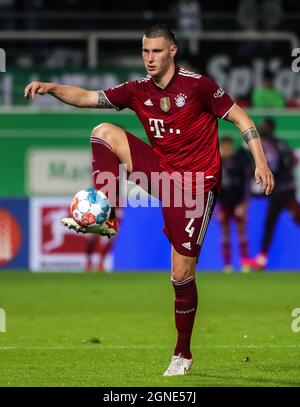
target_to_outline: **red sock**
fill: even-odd
[[[230,266],[231,264],[231,249],[230,242],[226,240],[225,239],[222,243],[222,249],[224,262],[225,266]]]
[[[119,161],[116,156],[113,152],[109,144],[99,138],[92,135],[91,138],[92,158],[93,156],[92,162],[93,174],[94,186],[97,190],[101,189],[108,197],[110,201],[112,207],[117,206],[118,202],[118,193]],[[109,181],[102,182],[100,178],[100,174],[104,172],[112,174]],[[109,188],[111,184],[114,188]]]
[[[191,359],[192,357],[190,347],[190,343],[194,322],[196,312],[197,308],[197,289],[195,281],[195,277],[191,277],[181,282],[172,281],[175,292],[175,318],[177,333],[177,343],[174,351],[174,355],[181,354],[184,358]]]

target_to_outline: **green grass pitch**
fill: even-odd
[[[256,273],[244,275],[236,273],[229,275],[218,273],[197,273],[199,304],[192,342],[194,361],[193,369],[184,377],[165,378],[161,375],[167,367],[173,350],[176,334],[173,321],[173,292],[168,273],[50,273],[0,272],[0,307],[6,311],[7,328],[5,333],[0,333],[0,386],[300,386],[300,334],[292,331],[292,309],[300,307],[300,273]]]

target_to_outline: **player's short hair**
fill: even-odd
[[[175,44],[176,44],[176,40],[174,32],[166,25],[164,24],[156,24],[151,26],[150,26],[146,29],[144,33],[145,37],[150,38],[155,38],[162,37],[171,42]]]

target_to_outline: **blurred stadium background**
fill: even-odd
[[[205,0],[191,1],[129,2],[125,11],[123,2],[104,3],[86,2],[79,0],[59,1],[37,0],[1,0],[0,5],[0,44],[6,55],[6,72],[0,72],[0,172],[1,176],[0,205],[0,267],[37,270],[80,270],[84,267],[86,245],[83,237],[68,234],[57,222],[67,212],[70,199],[74,192],[91,184],[90,168],[89,133],[94,126],[106,121],[121,125],[143,138],[145,134],[134,114],[128,111],[120,113],[76,109],[62,104],[51,96],[39,97],[33,102],[23,98],[24,85],[34,80],[72,84],[91,89],[103,89],[143,75],[144,71],[140,55],[141,35],[145,26],[158,21],[167,23],[175,30],[179,40],[178,63],[211,76],[244,107],[258,124],[267,116],[274,117],[277,127],[277,135],[286,140],[300,158],[300,76],[291,69],[293,59],[292,50],[299,47],[300,4],[296,0],[259,2],[254,0],[234,1],[222,5]],[[169,244],[161,232],[162,222],[159,208],[140,208],[126,208],[120,234],[105,267],[118,270],[169,269]],[[287,213],[282,213],[271,247],[269,269],[296,270],[300,268],[299,246],[300,231]],[[253,108],[251,96],[254,90],[260,87],[265,69],[274,73],[274,85],[284,96],[284,108]],[[217,270],[222,268],[219,226],[214,218],[211,223],[199,263],[199,269]],[[256,196],[251,199],[248,229],[251,255],[257,254],[268,199]],[[220,135],[231,134],[237,145],[242,142],[240,136],[232,125],[220,120]],[[300,192],[300,165],[295,170],[298,188]],[[238,249],[234,249],[234,265],[238,267]],[[236,232],[233,226],[232,237],[236,247]]]

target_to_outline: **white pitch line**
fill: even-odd
[[[90,344],[84,344],[81,346],[66,346],[62,345],[44,346],[0,346],[0,351],[3,350],[82,350],[91,349],[95,350],[96,348],[100,350],[103,349],[168,349],[168,346],[154,345],[112,345]],[[300,349],[300,345],[270,345],[266,344],[264,345],[198,345],[192,347],[195,349]]]

